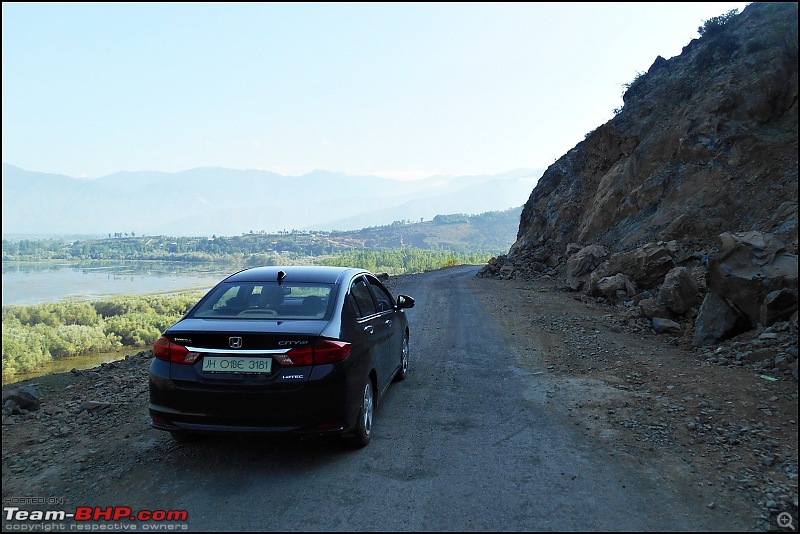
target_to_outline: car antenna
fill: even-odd
[[[279,285],[281,284],[286,275],[286,274],[284,271],[280,270],[277,274],[277,281]]]

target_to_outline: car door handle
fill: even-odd
[[[374,330],[373,326],[372,325],[368,325],[364,327],[364,331],[368,333],[368,334],[372,334]]]
[[[386,326],[391,327],[391,326],[393,323],[393,321],[391,320],[386,320],[385,323]]]

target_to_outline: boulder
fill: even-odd
[[[507,262],[500,268],[499,273],[499,277],[502,279],[511,279],[513,275],[514,271],[514,266],[511,262]]]
[[[679,315],[683,315],[699,304],[700,300],[698,292],[698,286],[695,280],[690,273],[685,267],[675,267],[668,272],[661,287],[659,295],[661,300],[667,308]]]
[[[656,242],[647,244],[628,252],[614,254],[595,269],[591,279],[598,281],[603,278],[621,273],[627,275],[637,287],[647,289],[654,288],[662,284],[666,275],[675,265],[675,259],[679,251],[675,242]],[[596,288],[590,289],[594,292]]]
[[[798,256],[786,253],[784,243],[773,235],[755,231],[739,233],[724,233],[720,235],[721,246],[719,253],[711,256],[706,274],[706,285],[710,291],[725,298],[735,305],[749,320],[752,328],[761,322],[762,307],[770,293],[784,289],[796,289],[798,282]],[[786,298],[782,296],[781,303]]]
[[[730,336],[736,329],[739,316],[735,309],[728,304],[725,299],[714,293],[708,293],[704,299],[695,322],[695,333],[693,341],[694,346],[704,346],[711,345]]]
[[[659,296],[646,298],[640,300],[638,304],[641,310],[641,315],[648,318],[663,317],[667,317],[671,316],[671,311],[664,305]]]
[[[629,277],[623,274],[619,273],[613,276],[603,278],[592,284],[595,289],[594,295],[601,295],[612,301],[617,301],[627,299],[633,297],[636,293],[635,285],[631,281]]]
[[[30,411],[37,411],[40,407],[40,401],[38,393],[36,389],[30,386],[25,386],[21,388],[13,390],[3,396],[2,401],[4,409],[5,410],[7,406],[10,410],[14,410],[15,406],[20,409]]]
[[[769,293],[765,298],[760,310],[760,321],[762,325],[769,326],[777,322],[782,321],[789,320],[798,309],[798,291],[795,289],[785,288],[780,290]]]
[[[566,267],[566,281],[570,288],[574,290],[579,290],[583,289],[589,279],[592,272],[599,265],[608,257],[609,253],[608,249],[599,245],[590,245],[583,248],[571,256],[567,262]],[[610,273],[612,275],[617,273]]]
[[[681,333],[682,329],[680,324],[676,322],[666,318],[660,317],[656,317],[652,319],[652,327],[655,333],[660,334],[677,334]]]

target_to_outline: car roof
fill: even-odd
[[[336,283],[346,276],[350,277],[360,273],[368,273],[367,270],[347,267],[325,266],[266,266],[246,269],[233,274],[225,279],[226,282],[270,282],[278,280],[278,273],[282,270],[285,274],[283,282],[299,282]]]

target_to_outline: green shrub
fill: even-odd
[[[50,326],[57,326],[62,323],[54,304],[40,304],[29,306],[8,306],[3,308],[3,324],[6,324],[6,315],[13,315],[21,325],[32,326],[39,324],[44,324]]]
[[[16,326],[8,326],[4,323],[2,327],[2,372],[4,380],[18,373],[28,372],[52,359],[48,350],[46,338],[40,333]]]
[[[739,11],[736,7],[726,13],[706,20],[703,25],[698,28],[698,32],[700,36],[712,35],[719,32],[729,22],[738,15]]]
[[[203,295],[198,292],[187,292],[168,296],[153,295],[122,297],[99,301],[48,303],[28,306],[10,305],[2,307],[3,345],[3,376],[5,381],[18,373],[28,372],[49,361],[94,352],[109,352],[123,345],[134,346],[151,345],[165,329],[183,316]]]
[[[200,292],[189,292],[169,296],[153,297],[150,305],[155,312],[161,315],[176,316],[182,316],[203,297],[204,293]]]
[[[332,265],[362,268],[377,273],[385,272],[391,275],[412,274],[435,270],[446,266],[487,263],[491,254],[475,253],[461,253],[444,250],[431,250],[408,247],[403,249],[369,250],[355,250],[333,256],[319,261],[320,265]]]
[[[58,359],[75,356],[92,352],[106,352],[121,347],[120,336],[104,332],[103,325],[71,325],[62,325],[55,327],[43,325],[34,326],[33,331],[41,335],[45,340],[47,348],[53,359]]]
[[[133,313],[111,317],[106,320],[105,333],[112,334],[120,336],[123,345],[130,345],[135,346],[148,345],[154,343],[165,329],[179,319],[179,316],[173,317],[162,316],[152,313]]]
[[[68,302],[54,305],[53,313],[58,316],[60,320],[60,324],[67,325],[96,326],[100,324],[102,320],[93,307],[90,302]]]
[[[93,302],[93,305],[98,314],[105,318],[135,313],[143,313],[154,312],[145,300],[140,297],[120,297],[112,300],[106,300]]]

